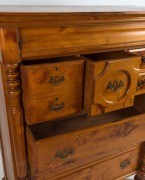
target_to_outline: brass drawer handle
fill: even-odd
[[[61,110],[65,107],[64,103],[60,103],[62,104],[55,104],[50,106],[50,110],[55,111],[57,112]]]
[[[128,158],[127,160],[124,160],[124,161],[120,163],[120,168],[123,169],[127,167],[131,164],[131,162]]]
[[[55,76],[53,77],[54,76],[50,77],[49,82],[51,85],[56,86],[57,86],[64,82],[65,79],[64,76]]]
[[[137,85],[140,87],[144,86],[145,84],[145,79],[141,80],[139,80]]]
[[[143,55],[141,59],[144,64],[145,62],[145,57]]]
[[[112,82],[110,80],[107,86],[107,89],[110,89],[114,92],[116,92],[122,89],[124,85],[124,83],[121,79],[120,81],[116,80]]]
[[[56,157],[63,160],[69,159],[74,153],[74,149],[72,148],[68,148],[70,149],[65,149],[61,151],[59,151],[56,153]]]

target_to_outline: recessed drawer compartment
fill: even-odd
[[[132,106],[134,102],[134,96],[136,92],[137,85],[140,68],[141,58],[123,51],[118,51],[116,52],[111,52],[101,53],[89,55],[85,55],[84,58],[87,59],[86,64],[85,80],[84,105],[84,110],[91,116],[108,112],[120,109],[127,107]]]
[[[140,112],[132,107],[128,108],[92,117],[85,115],[78,117],[66,119],[59,121],[51,121],[39,124],[32,125],[27,128],[28,157],[28,159],[30,164],[31,174],[34,179],[38,176],[46,173],[48,178],[49,177],[56,175],[99,159],[120,151],[124,148],[128,146],[133,146],[140,143],[144,141],[145,137],[144,128],[145,130],[145,115]]]
[[[47,120],[58,118],[80,112],[82,107],[82,98],[83,76],[84,62],[81,58],[73,57],[66,57],[62,58],[56,58],[45,60],[41,60],[33,62],[24,62],[21,66],[21,71],[23,95],[23,100],[25,115],[25,119],[28,124],[31,124],[41,122]]]
[[[102,159],[101,162],[98,161],[92,164],[88,167],[86,168],[82,167],[82,170],[78,169],[73,173],[68,175],[64,175],[64,177],[61,176],[59,177],[50,178],[50,180],[77,180],[75,179],[82,180],[88,180],[86,179],[93,180],[114,180],[128,175],[131,173],[137,172],[136,171],[138,167],[138,164],[140,152],[140,147],[139,145],[121,152],[112,156],[107,157],[106,159]],[[39,180],[44,178],[45,179],[47,177],[42,175],[42,176],[38,178]]]

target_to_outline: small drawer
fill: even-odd
[[[38,99],[31,99],[27,102],[25,102],[25,119],[28,124],[34,124],[39,122],[44,121],[50,120],[63,117],[66,116],[71,115],[75,113],[79,113],[81,111],[82,107],[82,92],[77,92],[73,93],[59,94],[56,96],[49,96]]]
[[[119,51],[117,52],[113,52],[101,53],[89,55],[85,55],[84,58],[87,59],[86,64],[85,81],[84,104],[84,110],[91,116],[108,112],[128,107],[133,105],[134,101],[134,96],[136,92],[138,77],[139,75],[141,58],[123,51]]]
[[[69,92],[73,92],[77,90],[77,91],[82,89],[83,76],[83,72],[84,62],[82,59],[75,57],[69,57],[67,58],[56,58],[56,59],[33,61],[32,63],[25,61],[21,66],[22,80],[23,90],[26,97],[31,96],[43,94],[47,93],[52,94],[56,94],[61,91],[61,92],[65,92],[65,91]]]
[[[134,108],[130,107],[130,108],[123,109],[118,111],[92,117],[85,115],[78,117],[66,119],[59,121],[52,121],[39,124],[32,125],[28,127],[26,132],[27,136],[28,152],[28,160],[30,164],[31,173],[32,179],[37,179],[36,177],[40,176],[49,178],[53,176],[58,175],[65,172],[81,166],[85,164],[90,163],[113,154],[119,152],[126,147],[131,147],[144,141],[145,137],[144,128],[145,130],[145,121],[143,121],[145,117],[143,114]],[[120,163],[129,158],[121,158]]]
[[[36,123],[48,120],[62,117],[70,115],[77,113],[81,111],[82,103],[82,98],[83,76],[84,62],[81,58],[73,57],[67,57],[65,58],[59,58],[46,60],[42,60],[30,62],[24,62],[21,66],[21,70],[23,97],[24,110],[25,114],[25,119],[28,124]]]
[[[76,172],[73,173],[68,175],[64,175],[64,177],[54,177],[53,180],[76,180],[76,179],[83,180],[89,180],[87,179],[94,180],[116,180],[119,178],[123,177],[132,173],[135,173],[138,167],[139,156],[140,152],[140,146],[135,146],[135,147],[128,149],[125,151],[120,152],[122,153],[116,154],[114,155],[105,159],[104,162],[96,162],[89,167],[85,168],[81,170],[77,169]]]

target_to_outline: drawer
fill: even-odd
[[[144,128],[145,130],[145,115],[140,112],[131,106],[130,108],[128,108],[108,113],[101,115],[91,117],[87,115],[82,116],[73,118],[66,119],[59,121],[52,121],[39,124],[32,125],[28,127],[26,132],[27,136],[28,150],[28,160],[30,164],[31,174],[34,179],[38,176],[47,174],[47,178],[48,177],[54,176],[72,169],[94,161],[108,156],[115,152],[120,152],[124,148],[130,146],[130,147],[140,143],[144,141],[145,137]]]
[[[145,48],[139,48],[137,49],[129,49],[128,52],[142,57],[141,60],[141,67],[140,72],[145,71]]]
[[[81,58],[73,57],[66,57],[62,58],[56,58],[39,61],[28,62],[24,62],[21,66],[21,70],[23,97],[23,102],[25,115],[25,119],[28,124],[38,123],[43,121],[62,117],[74,114],[80,112],[82,107],[82,96],[83,78],[84,60],[81,60]]]
[[[39,23],[42,17],[37,21],[39,21],[35,27],[27,27],[19,29],[20,41],[21,53],[22,59],[28,60],[32,59],[61,56],[66,56],[71,54],[89,53],[96,52],[108,49],[107,50],[120,48],[125,49],[129,47],[138,46],[144,45],[145,38],[144,23],[132,21],[128,21],[124,23],[123,22],[127,15],[116,15],[113,21],[111,20],[112,16],[110,15],[98,15],[96,20],[96,14],[91,15],[87,14],[83,15],[78,14],[74,14],[71,16],[72,20],[68,19],[69,14],[65,13],[63,16],[59,17],[59,15],[55,13],[55,17],[52,21],[51,14],[48,18],[49,20],[45,26],[46,27],[41,27]],[[139,15],[139,20],[143,17]],[[44,20],[46,17],[44,15]],[[80,20],[75,20],[78,18]]]
[[[37,99],[31,99],[27,102],[25,102],[25,120],[26,120],[28,124],[34,124],[43,121],[51,120],[54,119],[59,118],[77,113],[78,113],[81,111],[82,107],[82,92],[80,91],[78,92],[69,93],[63,94],[59,94],[55,96],[49,96]]]
[[[73,173],[65,176],[51,178],[50,180],[69,180],[67,179],[73,180],[77,180],[75,179],[82,180],[88,180],[86,179],[93,180],[114,180],[123,177],[132,173],[136,172],[138,165],[140,150],[140,146],[135,146],[135,147],[128,149],[112,156],[102,160],[104,162],[98,162],[98,161],[94,163],[90,166],[81,170],[75,170],[77,171]],[[38,178],[39,180],[44,178],[44,179],[46,178],[42,176]]]
[[[119,51],[117,52],[113,52],[101,53],[89,55],[85,55],[84,58],[87,59],[86,64],[85,81],[84,104],[84,110],[91,116],[112,111],[128,107],[133,105],[134,101],[134,96],[136,92],[137,85],[139,73],[140,68],[141,58],[123,51]]]
[[[73,57],[69,57],[67,58],[55,58],[48,60],[29,62],[24,62],[21,66],[22,79],[24,94],[27,98],[27,96],[31,96],[43,94],[45,93],[56,94],[61,91],[63,92],[67,91],[68,92],[73,92],[77,90],[77,91],[82,89],[83,75],[83,71],[84,61],[79,58]]]

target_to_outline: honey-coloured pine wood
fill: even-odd
[[[51,57],[61,56],[65,56],[70,54],[74,55],[75,54],[80,54],[96,52],[107,50],[106,51],[112,50],[114,48],[122,49],[126,49],[133,46],[144,45],[145,35],[145,24],[127,22],[123,24],[121,23],[107,22],[99,24],[96,21],[96,24],[92,26],[93,25],[88,25],[62,26],[58,27],[54,26],[49,27],[49,30],[47,27],[39,28],[25,28],[20,30],[22,54],[23,59],[27,60],[31,59]],[[137,34],[135,32],[137,28]]]
[[[125,52],[121,51],[113,51],[111,52],[94,54],[88,55],[84,55],[84,59],[86,59],[86,71],[85,76],[84,99],[84,110],[91,116],[119,109],[128,107],[134,105],[134,96],[136,92],[139,74],[140,71],[141,57],[134,56]]]
[[[50,120],[58,118],[60,118],[72,115],[78,113],[80,113],[82,109],[82,92],[80,91],[75,91],[77,92],[72,92],[70,93],[66,92],[62,94],[63,93],[59,93],[56,95],[50,96],[45,96],[42,98],[37,99],[33,99],[29,100],[25,106],[25,119],[28,124],[32,124]],[[27,101],[27,100],[28,99],[24,100]]]
[[[42,94],[56,95],[59,92],[71,92],[78,91],[82,89],[83,82],[84,64],[84,60],[78,57],[66,57],[62,58],[53,58],[47,59],[41,62],[42,61],[35,61],[30,63],[28,62],[24,62],[21,66],[21,74],[23,89],[24,89],[23,93],[24,93],[26,97],[30,96],[34,97],[30,97],[33,99],[36,98],[33,96]]]
[[[145,124],[144,120],[144,115],[134,116],[130,117],[132,113],[134,113],[135,109],[131,109],[126,112],[129,117],[116,122],[112,123],[114,114],[112,112],[112,118],[108,116],[108,120],[110,122],[99,125],[95,125],[95,121],[97,121],[97,115],[94,119],[94,126],[90,127],[86,123],[86,128],[81,127],[81,120],[80,123],[80,129],[68,131],[65,133],[55,134],[55,127],[57,127],[56,133],[58,133],[60,128],[60,133],[63,126],[67,130],[67,126],[64,124],[58,121],[58,125],[52,126],[48,124],[43,128],[39,124],[31,129],[27,128],[27,141],[29,145],[28,148],[28,158],[30,165],[32,174],[32,180],[39,176],[43,178],[43,173],[46,179],[64,172],[91,162],[92,161],[104,158],[114,152],[119,151],[124,148],[128,146],[134,146],[135,144],[139,144],[143,141],[145,137],[143,131]],[[49,132],[52,127],[53,131],[53,135],[49,136]],[[85,123],[90,122],[87,119]],[[119,113],[125,113],[125,111]],[[101,117],[101,115],[98,119],[98,121]],[[79,125],[76,123],[77,127]],[[104,149],[105,146],[108,147]],[[90,117],[86,117],[85,119]],[[75,122],[74,127],[75,129]]]
[[[20,178],[21,179],[26,177],[27,175],[27,165],[25,145],[24,130],[23,112],[21,104],[21,91],[20,82],[19,63],[21,60],[20,56],[20,52],[18,44],[18,31],[17,29],[5,28],[0,28],[1,32],[0,37],[1,41],[1,60],[3,64],[1,66],[1,85],[3,89],[4,92],[0,91],[2,92],[1,96],[1,100],[2,104],[5,108],[3,112],[1,110],[1,128],[5,128],[3,129],[1,131],[2,143],[5,144],[3,147],[4,158],[6,171],[6,178],[13,180]],[[5,134],[4,129],[7,128]],[[5,103],[4,104],[3,99],[5,99]]]
[[[103,114],[103,118],[98,115],[96,119],[89,118],[83,111],[79,118],[77,113],[72,116],[73,120],[66,116],[60,119],[54,120],[51,117],[48,122],[49,127],[38,123],[30,127],[29,135],[31,135],[28,142],[25,137],[27,123],[23,121],[27,119],[24,114],[24,106],[21,101],[22,97],[21,87],[24,82],[20,68],[23,60],[23,64],[35,62],[39,59],[39,66],[46,59],[54,57],[75,56],[80,57],[82,55],[109,51],[143,49],[145,48],[145,9],[133,7],[64,7],[4,6],[0,6],[0,58],[1,64],[0,85],[1,117],[0,119],[1,137],[6,180],[16,180],[47,179],[74,178],[77,170],[79,180],[87,177],[96,179],[97,175],[95,170],[100,168],[100,176],[105,173],[111,162],[117,163],[123,154],[133,154],[137,144],[143,144],[145,140],[144,133],[144,129],[145,95],[140,95],[135,97],[134,105],[137,109],[137,111],[131,108],[131,112],[126,109],[115,112],[111,112],[111,115],[107,114]],[[130,174],[134,173],[138,170],[136,177],[137,180],[144,180],[145,169],[144,168],[144,157],[142,152],[136,151],[136,155],[133,158],[135,163],[133,167],[129,166],[130,169],[124,173],[117,173],[117,168],[113,176],[114,169],[112,169],[107,177],[120,178],[124,178]],[[77,146],[77,151],[69,150],[70,155],[76,153],[77,155],[74,160],[71,156],[68,165],[65,161],[53,160],[48,163],[47,156],[49,160],[54,158],[54,154],[68,146],[75,138],[75,149]],[[30,94],[37,99],[43,98],[46,100],[45,94],[49,91],[47,86],[39,88],[34,85]],[[139,73],[143,73],[145,66],[142,60]],[[40,119],[48,119],[42,109],[38,108],[43,117]],[[99,133],[86,136],[95,129]],[[37,165],[43,173],[38,176]],[[104,139],[100,138],[96,144],[95,137],[104,137]],[[51,147],[52,156],[50,157],[48,151]],[[78,81],[77,77],[72,77],[71,80]],[[59,164],[61,167],[55,171],[55,167]],[[77,143],[80,138],[83,145]],[[96,152],[101,152],[97,154],[97,162],[95,159]],[[28,157],[26,154],[26,146],[28,150]],[[104,148],[107,154],[103,156]],[[28,158],[31,166],[27,165]],[[136,160],[140,156],[138,165]],[[144,54],[138,54],[140,57],[145,55]],[[110,141],[113,136],[115,141]],[[88,99],[88,105],[92,101]],[[62,155],[67,155],[65,151]],[[58,153],[58,157],[63,153]],[[78,74],[75,72],[72,76]],[[27,91],[23,88],[24,93]],[[35,101],[34,105],[39,102]],[[31,82],[28,83],[29,88]],[[83,151],[86,147],[87,151]],[[48,165],[52,170],[48,169]],[[67,95],[64,92],[63,96]],[[35,122],[35,117],[32,121]],[[119,121],[113,123],[112,121]],[[88,176],[88,169],[90,173]],[[98,149],[97,145],[100,145]],[[127,118],[124,120],[120,119]]]
[[[45,63],[39,64],[41,61],[37,62],[37,64],[33,63],[29,65],[29,63],[25,63],[25,64],[21,66],[22,90],[23,90],[23,102],[25,115],[25,119],[28,124],[32,124],[40,122],[54,119],[63,117],[77,113],[81,112],[82,106],[83,79],[84,73],[84,60],[78,57],[65,57],[67,58],[45,59]]]
[[[58,178],[56,177],[50,179],[57,180],[59,179],[61,180],[65,180],[72,179],[70,180],[80,179],[103,180],[107,180],[107,179],[111,180],[116,179],[119,177],[119,179],[127,179],[123,176],[126,175],[127,175],[136,171],[138,164],[138,159],[139,159],[138,155],[140,152],[140,146],[136,146],[130,149],[127,149],[127,151],[120,154],[115,154],[116,156],[110,158],[109,156],[108,159],[101,163],[97,162],[93,165],[87,168],[80,170],[76,170],[76,172],[68,175],[65,177],[61,177]],[[37,179],[42,179],[38,177]]]

